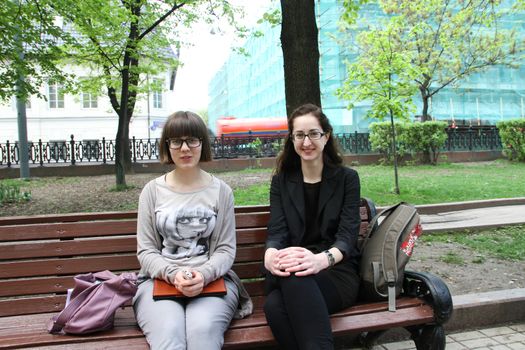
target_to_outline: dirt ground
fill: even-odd
[[[466,247],[449,243],[425,243],[424,233],[414,250],[414,254],[407,267],[412,270],[430,272],[439,276],[446,282],[453,295],[517,288],[525,288],[525,267],[523,262],[511,262],[487,256],[482,259],[475,259],[477,253]],[[114,186],[114,175],[109,175],[88,177],[62,178],[31,189],[32,201],[25,203],[0,207],[0,216],[12,216],[91,211],[111,211],[134,210],[142,187],[150,180],[154,178],[159,174],[138,174],[127,176],[127,183],[136,187],[125,192],[112,192],[108,190]],[[271,174],[265,173],[226,173],[217,175],[234,188],[247,186],[268,181]],[[464,263],[457,264],[443,261],[443,257],[452,254]]]

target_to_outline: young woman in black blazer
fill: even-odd
[[[278,343],[284,349],[333,349],[333,339],[329,319],[329,315],[355,303],[359,288],[357,240],[360,226],[359,204],[360,194],[360,184],[357,172],[344,166],[334,138],[329,120],[319,107],[311,104],[305,104],[294,111],[288,119],[289,136],[278,159],[270,190],[270,217],[264,262],[268,275],[266,279],[267,297],[264,307],[267,320]]]

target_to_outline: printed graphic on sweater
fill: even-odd
[[[157,211],[156,216],[156,221],[157,229],[164,239],[163,244],[162,254],[167,257],[173,259],[185,258],[207,254],[209,250],[209,238],[215,226],[216,218],[216,213],[210,209],[202,206],[192,207],[170,207]]]

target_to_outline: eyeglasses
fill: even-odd
[[[184,142],[190,148],[195,148],[199,147],[202,143],[202,139],[194,137],[189,137],[184,139],[180,138],[173,138],[169,139],[166,141],[170,149],[180,149]]]
[[[299,132],[292,134],[292,139],[295,141],[303,141],[307,137],[311,140],[317,140],[324,136],[325,134],[327,134],[317,130],[312,130],[307,133],[301,132]]]

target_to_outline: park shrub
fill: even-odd
[[[525,119],[517,119],[513,120],[503,121],[496,123],[503,148],[503,153],[510,161],[525,161]]]
[[[369,139],[373,150],[379,152],[382,156],[381,162],[390,164],[393,162],[392,141],[392,137],[391,122],[372,122],[369,127],[370,130]],[[397,154],[399,158],[403,157],[407,152],[403,142],[405,129],[408,124],[406,123],[394,122],[395,127],[397,148]]]
[[[440,121],[429,121],[421,123],[419,122],[409,124],[405,129],[403,142],[408,150],[414,158],[418,158],[424,163],[437,164],[440,152],[444,145],[448,137],[446,131],[447,123]]]
[[[445,130],[447,126],[447,122],[433,121],[423,123],[417,122],[405,123],[395,122],[396,138],[398,157],[402,158],[406,154],[410,153],[414,159],[418,159],[424,163],[437,164],[439,157],[440,151],[444,145],[447,138]],[[377,122],[370,124],[370,141],[373,149],[379,152],[383,157],[382,161],[390,164],[393,160],[393,156],[391,148],[391,122]]]

